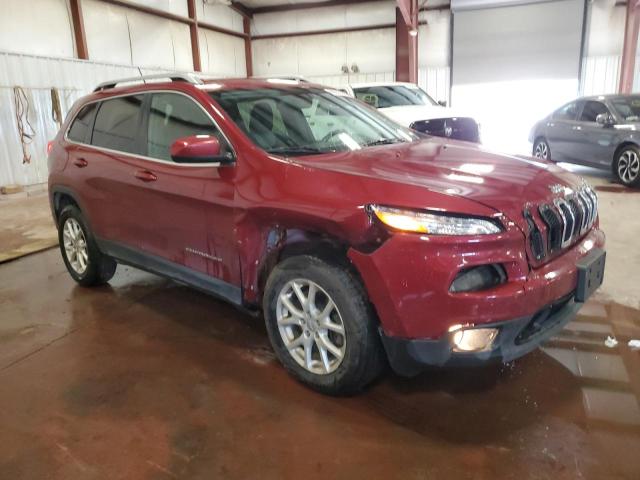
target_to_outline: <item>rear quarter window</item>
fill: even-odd
[[[97,107],[97,102],[83,106],[74,119],[68,132],[67,137],[70,140],[76,142],[86,142],[91,123],[93,121],[93,117]]]

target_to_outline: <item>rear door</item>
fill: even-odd
[[[141,150],[140,134],[143,116],[142,110],[145,94],[116,96],[99,102],[90,140],[91,147],[86,157],[87,166],[83,170],[85,174],[83,189],[83,197],[88,206],[92,230],[99,240],[114,242],[121,245],[136,248],[141,246],[141,239],[147,230],[144,221],[146,208],[144,195],[137,188],[138,182],[134,176],[135,169]]]
[[[575,151],[575,155],[581,163],[585,163],[598,167],[610,167],[615,147],[615,141],[617,130],[609,126],[604,126],[597,123],[596,119],[599,114],[606,114],[611,115],[609,109],[603,102],[594,100],[589,100],[585,102],[579,118],[579,134],[570,148]]]
[[[581,104],[578,100],[565,105],[556,111],[547,122],[546,129],[546,135],[551,151],[551,158],[555,161],[574,161],[576,157],[571,147],[579,135],[577,117]]]
[[[106,240],[135,245],[135,236],[131,231],[132,219],[141,216],[140,204],[132,187],[131,170],[124,160],[128,155],[139,153],[140,149],[138,134],[142,118],[142,107],[144,96],[140,94],[115,97],[90,103],[81,109],[72,124],[65,138],[70,143],[68,168],[74,170],[72,187],[76,192],[93,232],[99,240]]]

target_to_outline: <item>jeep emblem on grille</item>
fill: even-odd
[[[553,194],[558,195],[564,193],[565,189],[565,187],[559,184],[552,184],[554,185],[549,185],[548,189],[549,188]]]

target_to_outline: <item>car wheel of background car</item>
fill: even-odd
[[[374,314],[362,286],[348,271],[311,256],[298,256],[287,259],[275,267],[267,282],[263,305],[267,330],[273,347],[279,359],[288,371],[300,381],[321,392],[334,395],[354,393],[370,383],[379,373],[384,364],[383,353]]]
[[[614,166],[614,170],[619,180],[627,186],[640,187],[640,150],[634,146],[627,146],[618,153]]]
[[[547,142],[544,138],[540,138],[535,141],[533,149],[533,157],[547,160],[551,160],[550,152],[550,148]]]
[[[64,262],[70,274],[75,281],[84,286],[92,286],[107,283],[113,276],[118,265],[113,259],[100,252],[90,231],[82,215],[77,207],[69,205],[60,213],[58,233],[60,248]]]

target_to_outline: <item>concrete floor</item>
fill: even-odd
[[[262,323],[208,296],[137,270],[121,267],[109,286],[89,290],[76,286],[67,273],[57,249],[50,250],[0,265],[0,479],[172,479],[393,478],[640,479],[640,351],[631,351],[626,342],[640,336],[640,313],[633,305],[640,264],[636,253],[618,249],[636,243],[640,233],[637,213],[623,223],[608,220],[627,208],[639,212],[640,194],[606,191],[617,188],[595,179],[600,187],[601,211],[609,242],[606,285],[616,285],[589,302],[574,323],[541,350],[508,365],[469,370],[432,371],[410,380],[388,374],[360,396],[334,399],[317,394],[293,382],[274,359]],[[603,344],[609,334],[620,341],[613,349]],[[629,290],[615,298],[619,286]]]
[[[0,195],[0,224],[4,226],[0,230],[0,263],[5,261],[48,248],[58,243],[57,232],[51,214],[47,192],[37,192],[33,196],[19,195]]]

